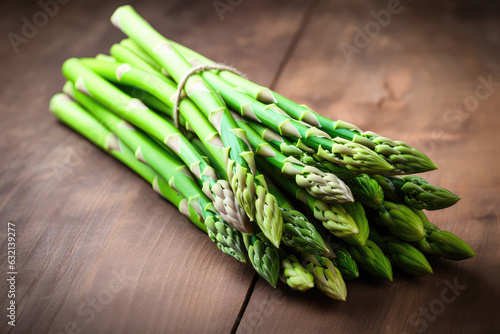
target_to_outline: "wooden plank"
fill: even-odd
[[[498,261],[500,232],[498,210],[500,177],[495,166],[499,164],[498,149],[500,119],[496,116],[500,105],[500,86],[490,86],[490,93],[481,87],[479,94],[487,95],[476,108],[463,104],[475,101],[476,87],[491,74],[494,81],[499,82],[500,24],[497,18],[498,10],[485,3],[467,6],[453,1],[420,3],[402,1],[403,12],[391,15],[391,22],[348,62],[339,47],[342,42],[353,44],[355,26],[363,29],[367,23],[374,20],[369,11],[387,9],[387,2],[344,2],[324,1],[317,9],[295,51],[278,82],[277,91],[334,119],[342,119],[390,137],[399,139],[421,148],[436,162],[440,170],[423,175],[436,185],[448,188],[464,197],[455,207],[442,211],[429,213],[430,220],[445,229],[450,230],[472,245],[477,254],[475,258],[460,263],[442,260],[431,260],[435,274],[419,278],[408,278],[397,272],[394,283],[361,278],[348,284],[348,300],[344,303],[330,300],[318,292],[295,293],[282,286],[275,290],[259,279],[237,333],[257,332],[310,333],[324,332],[347,333],[471,333],[500,331],[500,322],[492,313],[500,308],[500,289],[496,281],[500,274]],[[448,285],[454,281],[467,287],[454,298]],[[448,303],[443,301],[448,297],[454,300]]]
[[[85,57],[108,51],[112,43],[120,40],[124,36],[110,24],[109,17],[120,2],[73,1],[66,5],[26,44],[19,45],[19,52],[15,55],[7,39],[0,40],[2,75],[0,94],[0,222],[15,222],[17,229],[17,324],[13,332],[59,333],[63,332],[128,333],[189,332],[218,333],[230,331],[237,318],[255,273],[249,265],[243,265],[222,254],[208,238],[153,192],[148,185],[117,162],[56,121],[47,110],[50,97],[61,89],[64,81],[59,68],[68,57]],[[175,40],[188,45],[219,61],[229,61],[245,72],[252,72],[251,77],[265,84],[270,83],[297,26],[306,4],[300,1],[282,1],[271,3],[261,0],[230,7],[222,22],[211,2],[136,2],[136,9],[159,30]],[[0,26],[3,31],[20,34],[23,16],[30,18],[41,9],[38,4],[2,3]],[[7,280],[1,280],[0,291],[7,291]],[[6,240],[2,239],[0,243],[6,250]]]

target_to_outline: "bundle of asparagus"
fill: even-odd
[[[408,175],[432,170],[437,168],[424,154],[402,142],[389,139],[339,120],[333,121],[266,88],[258,85],[189,49],[165,38],[156,31],[128,5],[117,9],[110,20],[129,37],[111,47],[110,56],[102,55],[92,58],[67,60],[61,69],[67,81],[62,94],[55,94],[49,107],[55,116],[140,175],[159,193],[210,237],[220,250],[241,262],[249,260],[257,273],[275,287],[280,279],[291,288],[303,291],[316,287],[333,299],[346,300],[346,280],[354,279],[363,273],[392,280],[394,267],[409,275],[422,275],[433,272],[425,256],[434,256],[461,261],[475,255],[472,249],[459,238],[429,222],[422,210],[443,209],[456,203],[461,198],[445,189],[436,187],[420,177]]]

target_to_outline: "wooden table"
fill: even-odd
[[[212,1],[136,1],[132,5],[162,33],[214,59],[235,65],[253,79],[311,107],[325,115],[408,142],[426,152],[441,169],[425,175],[432,182],[464,196],[453,208],[428,214],[433,222],[461,237],[475,248],[477,257],[460,263],[432,259],[434,274],[412,279],[397,273],[393,283],[363,277],[348,283],[348,302],[333,301],[316,291],[300,294],[282,285],[275,290],[255,275],[250,265],[240,264],[218,251],[212,242],[155,193],[139,177],[60,123],[47,111],[50,97],[61,90],[64,81],[59,68],[68,57],[84,57],[108,52],[110,45],[124,37],[108,20],[119,1],[74,0],[58,5],[57,12],[43,24],[43,8],[34,1],[4,2],[0,5],[0,30],[5,37],[10,31],[22,37],[23,17],[40,25],[36,32],[31,31],[15,53],[7,37],[0,40],[0,206],[2,271],[6,272],[7,222],[15,223],[17,236],[16,328],[12,330],[2,313],[1,332],[24,333],[229,333],[367,333],[500,333],[499,201],[500,197],[499,151],[500,137],[500,7],[491,2],[402,0],[399,5],[389,1],[218,1],[218,11]],[[0,288],[2,309],[6,312],[7,275],[2,273]],[[455,284],[461,287],[455,291],[448,287]]]

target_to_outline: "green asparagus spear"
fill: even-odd
[[[314,276],[305,268],[304,268],[295,255],[284,256],[287,255],[283,252],[281,259],[281,268],[280,277],[281,281],[287,284],[291,288],[303,292],[308,290],[314,287]]]
[[[384,200],[384,194],[383,190],[376,180],[372,179],[366,174],[362,174],[358,176],[349,180],[348,184],[354,195],[356,199],[365,205],[375,210],[379,209],[382,204]]]
[[[79,105],[63,94],[56,94],[51,101],[50,109],[58,118],[92,141],[131,168],[148,181],[152,183],[154,189],[178,207],[179,211],[188,216],[194,224],[208,234],[220,250],[241,262],[245,262],[246,258],[243,252],[241,237],[237,231],[232,229],[217,216],[208,211],[201,212],[195,208],[199,207],[190,203],[195,203],[196,198],[187,198],[177,192],[174,188],[174,182],[168,182],[154,170],[136,159],[128,147],[124,145],[119,138]],[[185,188],[189,188],[188,184]]]
[[[335,266],[341,272],[342,276],[345,280],[351,280],[359,277],[359,273],[357,264],[351,256],[348,250],[344,246],[334,250],[336,257],[332,259]]]
[[[248,254],[248,256],[256,272],[275,288],[279,277],[280,267],[280,259],[278,249],[272,245],[262,233],[259,233],[250,235],[244,234],[243,238]]]
[[[403,204],[398,204],[388,201],[384,201],[377,213],[377,217],[375,217],[374,222],[381,225],[386,226],[393,235],[405,241],[412,242],[419,241],[425,237],[425,233],[422,220],[419,217],[411,208]]]
[[[336,268],[330,259],[316,255],[303,255],[304,259],[309,262],[306,267],[314,276],[314,282],[317,287],[330,298],[338,300],[345,301],[347,296],[346,286],[341,273],[338,268]]]
[[[300,212],[295,209],[292,204],[276,187],[269,185],[269,190],[275,197],[278,203],[284,222],[283,239],[283,243],[288,246],[297,250],[302,253],[317,254],[327,253],[328,250],[321,236],[311,222]]]
[[[171,149],[188,165],[190,170],[199,180],[203,186],[204,193],[211,199],[224,220],[239,230],[249,234],[251,226],[246,215],[238,204],[229,184],[225,179],[219,179],[213,167],[209,166],[198,152],[178,129],[146,107],[140,100],[134,99],[124,93],[84,66],[76,59],[70,59],[63,64],[63,72],[67,78],[75,83],[75,91],[92,96],[95,100],[167,145]]]
[[[193,74],[187,79],[184,90],[187,96],[202,110],[206,117],[218,131],[224,145],[226,154],[225,159],[225,164],[228,177],[239,204],[248,212],[254,212],[254,205],[255,186],[253,178],[256,172],[253,153],[247,143],[246,134],[239,128],[219,95],[215,93],[199,74]],[[155,30],[141,17],[135,11],[131,6],[126,5],[118,8],[111,17],[112,23],[126,34],[135,42],[151,57],[164,68],[178,84],[182,81],[187,73],[192,70],[192,66],[181,56],[172,44]]]
[[[356,246],[365,246],[366,242],[368,239],[370,229],[369,226],[368,220],[366,216],[365,211],[362,205],[357,202],[352,203],[348,203],[343,206],[347,212],[353,219],[358,227],[359,233],[343,238],[344,241]]]
[[[392,268],[389,260],[384,254],[380,248],[371,240],[367,240],[366,245],[364,246],[350,246],[348,249],[352,257],[357,263],[360,268],[366,271],[375,276],[387,279],[392,281],[393,277]]]
[[[452,260],[464,260],[475,256],[475,253],[469,245],[459,238],[450,232],[441,230],[435,225],[429,222],[429,221],[425,215],[421,210],[414,210],[416,214],[420,217],[423,222],[426,234],[424,238],[416,243],[415,246],[423,253]]]
[[[421,276],[433,272],[431,267],[424,255],[419,250],[408,243],[401,241],[392,235],[383,236],[373,229],[370,229],[370,239],[378,245],[390,260],[393,265],[403,271],[407,274],[413,276]]]

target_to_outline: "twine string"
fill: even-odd
[[[211,64],[208,64],[196,66],[190,69],[182,78],[179,82],[176,92],[174,95],[173,118],[174,124],[179,129],[179,106],[181,99],[182,92],[187,81],[192,75],[202,71],[211,70],[219,70],[228,71],[236,74],[241,76],[245,76],[242,72],[231,66],[220,63],[215,63]]]

